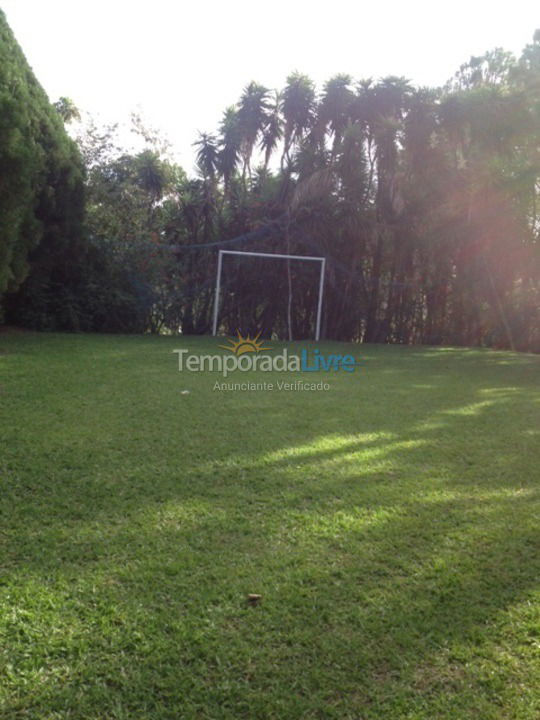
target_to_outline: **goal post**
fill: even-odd
[[[217,335],[222,269],[224,255],[250,256],[266,258],[305,261],[320,262],[320,266],[319,289],[317,307],[316,324],[315,341],[319,342],[320,336],[320,332],[322,312],[322,303],[323,299],[326,258],[324,257],[282,254],[245,251],[221,250],[219,252],[216,280],[213,322],[213,336]]]

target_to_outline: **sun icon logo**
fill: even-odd
[[[257,341],[261,334],[260,332],[252,339],[249,334],[244,338],[237,329],[238,340],[237,341],[230,339],[227,341],[231,344],[218,347],[231,351],[238,356],[248,353],[257,353],[262,351],[272,349],[269,347],[263,347],[264,341]]]

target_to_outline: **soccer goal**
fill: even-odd
[[[219,309],[223,255],[249,256],[265,258],[315,262],[319,262],[320,266],[319,287],[317,309],[315,341],[319,341],[320,337],[320,333],[325,272],[326,258],[322,257],[284,254],[268,253],[245,251],[219,250],[216,280],[213,322],[213,335],[217,336]]]

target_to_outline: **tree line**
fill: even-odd
[[[499,49],[471,58],[443,88],[417,88],[401,77],[357,81],[345,74],[332,77],[319,92],[309,77],[295,71],[278,92],[251,81],[236,104],[226,109],[214,132],[200,133],[195,143],[197,173],[191,178],[170,158],[165,141],[134,116],[133,128],[145,146],[140,152],[125,152],[118,143],[115,128],[90,125],[78,139],[78,159],[70,155],[75,175],[84,169],[84,183],[72,180],[71,189],[84,192],[84,214],[75,237],[54,226],[64,240],[60,244],[45,234],[18,245],[28,264],[12,276],[3,301],[5,320],[43,329],[207,333],[211,328],[217,250],[223,248],[327,257],[326,291],[323,312],[323,337],[346,341],[473,345],[540,351],[540,270],[538,201],[540,186],[540,34],[538,30],[519,58]],[[317,269],[306,263],[226,257],[219,326],[222,332],[261,332],[263,336],[300,339],[313,336],[318,292]],[[68,123],[77,112],[65,98],[47,109]]]

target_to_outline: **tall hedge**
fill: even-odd
[[[81,238],[84,209],[83,185],[83,165],[76,145],[67,135],[60,117],[34,75],[6,20],[4,13],[0,9],[0,295],[16,290],[28,275],[33,256],[56,258]]]

